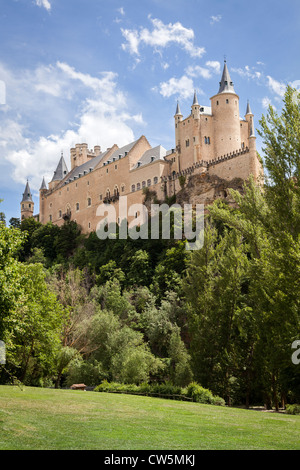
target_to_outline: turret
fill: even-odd
[[[180,123],[182,120],[183,116],[180,109],[179,103],[177,100],[177,103],[176,112],[174,116],[175,122],[175,142],[177,151],[180,153],[180,146],[179,127]]]
[[[194,92],[194,97],[192,107],[192,115],[194,119],[200,119],[200,105],[199,105],[197,97],[196,90]]]
[[[248,99],[246,111],[245,118],[248,123],[249,135],[248,133],[249,138],[251,137],[255,137],[254,121],[253,119],[254,115],[251,110],[249,102],[249,100]]]
[[[21,220],[23,220],[33,216],[34,210],[34,204],[28,180],[27,181],[27,182],[21,203]]]
[[[44,176],[42,182],[39,192],[40,197],[39,200],[39,204],[40,218],[40,222],[43,223],[44,223],[45,202],[45,195],[48,190],[45,180]]]

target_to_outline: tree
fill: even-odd
[[[42,266],[38,264],[20,264],[20,286],[22,290],[22,300],[17,306],[5,319],[5,323],[4,340],[6,344],[7,356],[7,361],[9,366],[15,373],[22,382],[33,384],[35,380],[51,377],[55,370],[55,353],[60,344],[60,338],[63,316],[63,308],[57,301],[55,294],[50,291],[45,281],[45,273]]]
[[[16,218],[12,217],[9,221],[10,227],[16,228],[20,228],[21,224],[21,222],[19,218]]]

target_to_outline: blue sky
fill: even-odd
[[[198,101],[203,105],[210,105],[209,98],[217,92],[225,57],[236,91],[240,98],[240,115],[244,116],[248,98],[255,117],[256,129],[270,102],[279,112],[286,85],[300,86],[300,2],[296,0],[250,0],[163,0],[0,0],[0,198],[4,199],[0,206],[7,219],[20,216],[19,206],[27,177],[34,195],[35,212],[38,213],[38,192],[43,176],[50,181],[62,151],[69,167],[69,148],[77,143],[86,142],[90,148],[98,144],[104,150],[116,143],[121,146],[145,135],[152,146],[160,144],[167,149],[174,148],[174,115],[178,98],[183,116],[189,115],[194,89],[198,92]],[[261,145],[259,137],[256,143],[261,154]]]

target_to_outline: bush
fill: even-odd
[[[187,386],[187,396],[191,398],[192,398],[193,401],[200,403],[213,404],[214,400],[214,397],[210,390],[204,388],[195,382],[193,382]]]
[[[295,415],[300,414],[300,405],[298,404],[294,404],[292,405],[287,405],[286,408],[286,413],[288,414]]]
[[[131,384],[126,384],[114,382],[109,383],[105,380],[93,390],[99,392],[125,393],[168,398],[179,400],[189,399],[195,402],[216,405],[221,406],[225,406],[225,402],[221,397],[215,396],[207,389],[194,382],[183,388],[179,387],[167,382],[162,384],[153,384],[143,383],[139,385]]]

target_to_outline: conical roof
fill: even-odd
[[[193,105],[198,105],[199,104],[198,101],[197,97],[196,90],[194,90],[194,94]]]
[[[45,180],[45,179],[43,176],[42,184],[40,188],[40,190],[47,190],[47,186]]]
[[[23,192],[23,197],[22,202],[28,202],[26,201],[33,202],[32,197],[32,196],[28,180],[27,182],[24,193]]]
[[[181,109],[180,111],[179,101],[177,101],[177,104],[176,111],[175,115],[181,115],[182,117]]]
[[[69,172],[63,156],[61,156],[57,167],[54,173],[54,175],[52,179],[52,183],[54,181],[60,181],[65,178],[65,177]]]
[[[220,82],[219,83],[220,85],[218,94],[223,93],[235,93],[234,87],[229,73],[226,61],[224,61],[224,65],[222,77]]]
[[[251,114],[252,115],[253,114],[250,107],[249,101],[248,99],[246,111],[246,115]]]

